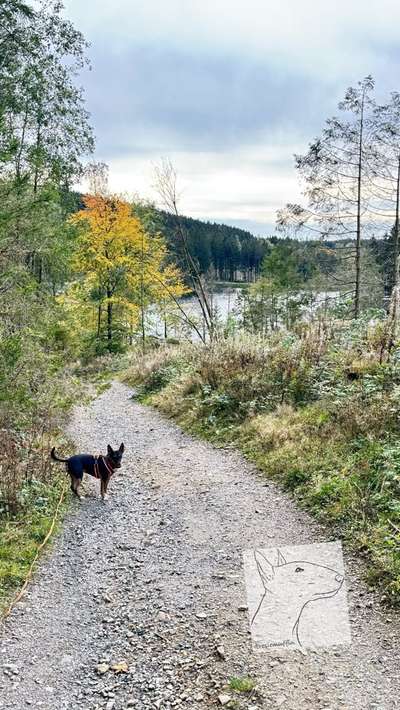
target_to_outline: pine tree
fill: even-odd
[[[344,251],[344,259],[352,259],[354,263],[354,282],[346,285],[354,295],[354,316],[358,317],[361,305],[361,243],[364,233],[371,225],[370,199],[371,193],[368,177],[371,162],[374,158],[374,147],[371,143],[370,129],[373,118],[374,104],[370,96],[374,86],[373,78],[368,76],[355,88],[351,87],[347,90],[344,99],[339,105],[342,116],[328,119],[321,136],[314,141],[305,155],[296,157],[296,167],[305,183],[305,195],[308,202],[308,207],[292,204],[287,205],[278,215],[278,224],[282,229],[288,225],[298,232],[305,232],[310,236],[342,240]]]

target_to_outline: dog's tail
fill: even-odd
[[[53,447],[50,454],[52,459],[55,461],[62,462],[67,462],[68,459],[65,459],[57,457],[55,451],[55,447]]]

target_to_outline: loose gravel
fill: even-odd
[[[382,606],[360,580],[360,563],[352,556],[346,558],[352,637],[351,646],[302,654],[298,652],[253,652],[249,635],[242,567],[242,549],[327,541],[331,536],[273,484],[265,481],[236,451],[218,449],[193,439],[156,412],[134,402],[130,389],[116,382],[88,407],[76,409],[68,432],[82,452],[103,453],[107,444],[126,443],[123,467],[111,480],[107,504],[102,504],[95,480],[86,479],[86,499],[74,502],[61,534],[43,561],[28,592],[3,625],[0,637],[0,709],[105,710],[234,707],[249,710],[284,708],[290,710],[389,710],[400,707],[400,627],[398,615]],[[235,693],[227,684],[231,677],[251,677],[256,687],[249,693]]]

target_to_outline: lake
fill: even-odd
[[[220,322],[225,324],[230,314],[235,314],[235,309],[237,309],[240,291],[247,285],[236,285],[231,286],[218,284],[213,292],[209,294],[210,302],[213,310]],[[176,308],[176,323],[168,325],[168,337],[179,339],[185,337],[194,340],[200,339],[194,328],[191,329],[182,322],[184,318],[183,314]],[[203,333],[201,308],[195,295],[179,299],[181,306],[188,318],[196,324]],[[155,337],[164,338],[164,323],[162,317],[154,311],[150,311],[147,317],[147,326],[146,331]]]
[[[230,315],[239,315],[239,298],[242,290],[248,286],[247,284],[217,284],[210,294],[210,302],[220,324],[225,324]],[[175,314],[167,328],[167,336],[170,338],[194,340],[199,340],[199,336],[195,329],[185,324],[183,314],[176,308]],[[188,318],[195,322],[200,331],[204,334],[201,309],[197,299],[193,295],[180,299],[180,305]],[[333,301],[339,296],[339,292],[314,292],[315,301],[311,305],[304,308],[303,315],[310,317],[325,304],[330,307]],[[164,338],[164,319],[155,311],[150,310],[146,318],[146,333],[158,338]]]

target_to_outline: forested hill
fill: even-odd
[[[248,231],[239,228],[217,223],[181,216],[180,221],[186,233],[190,252],[200,269],[201,273],[207,273],[222,281],[232,281],[241,280],[251,282],[256,281],[260,273],[262,260],[270,248],[268,239],[255,236]],[[152,226],[164,234],[173,257],[179,261],[180,241],[177,231],[176,217],[170,213],[150,207]],[[69,193],[67,209],[72,212],[83,208],[82,194],[78,192]],[[145,220],[149,213],[149,205],[135,204],[134,208],[136,213]],[[272,241],[277,240],[273,236]]]
[[[190,252],[196,259],[202,272],[210,272],[219,280],[233,281],[237,280],[254,281],[258,277],[263,259],[268,250],[269,245],[266,239],[256,237],[246,230],[221,224],[206,222],[188,217],[182,217],[181,221],[187,235]],[[160,212],[162,224],[162,229],[173,252],[177,253],[179,249],[179,240],[176,236],[176,220],[174,216],[166,212]]]

